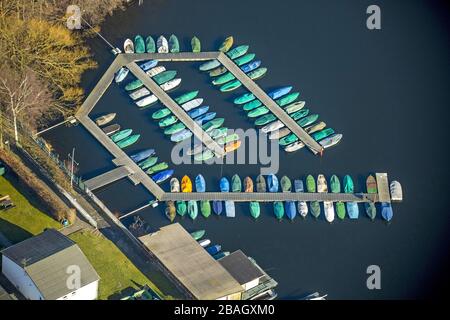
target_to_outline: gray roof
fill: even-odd
[[[50,300],[56,299],[74,291],[73,289],[69,289],[66,283],[67,279],[73,273],[68,272],[68,266],[78,266],[80,269],[80,281],[81,287],[100,279],[98,275],[76,243],[71,240],[54,229],[49,229],[40,234],[3,250],[2,254],[20,266],[25,270],[45,299]]]
[[[229,255],[222,258],[218,260],[221,265],[242,285],[249,282],[264,276],[264,273],[248,259],[248,258],[241,250],[237,250]]]

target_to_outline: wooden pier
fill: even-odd
[[[126,166],[119,166],[119,167],[88,180],[84,181],[84,185],[91,191],[93,191],[107,185],[124,178],[129,176],[133,174],[133,171]]]

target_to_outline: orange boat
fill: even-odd
[[[246,192],[253,192],[254,187],[253,186],[253,182],[251,178],[247,176],[244,180],[245,193]]]
[[[190,178],[186,175],[184,176],[183,177],[181,183],[181,191],[184,192],[192,192],[192,182]]]
[[[224,149],[226,153],[233,151],[237,149],[241,146],[241,141],[239,140],[228,143],[224,147]]]

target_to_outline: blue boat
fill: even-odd
[[[225,208],[226,216],[229,217],[235,217],[235,208],[234,201],[227,200],[229,201],[225,201]]]
[[[196,122],[200,125],[215,118],[216,114],[216,112],[209,112],[195,119]]]
[[[257,60],[244,65],[244,66],[241,67],[241,70],[246,73],[250,72],[256,69],[261,65],[261,61],[259,60]]]
[[[267,179],[269,192],[278,192],[279,186],[278,178],[273,174],[269,174],[271,175],[268,175]]]
[[[192,136],[192,132],[190,130],[186,129],[182,129],[182,130],[171,135],[170,140],[174,142],[179,142],[184,140],[187,139]]]
[[[293,220],[296,216],[296,209],[295,202],[293,201],[286,201],[285,204],[285,212],[287,216],[290,220]]]
[[[147,71],[152,68],[156,66],[158,63],[158,61],[156,60],[151,60],[147,61],[143,63],[139,64],[139,66],[143,71]]]
[[[295,192],[304,192],[304,187],[303,180],[299,179],[295,179],[297,180],[294,180],[294,188]]]
[[[165,170],[158,173],[152,176],[152,178],[156,183],[160,183],[163,182],[172,176],[174,172],[174,170],[170,169],[169,170]]]
[[[205,180],[203,176],[200,174],[198,174],[195,179],[195,187],[197,192],[205,192],[206,186]]]
[[[222,201],[220,201],[214,200],[213,203],[213,211],[218,215],[220,215],[221,214],[223,210]]]
[[[359,210],[358,206],[356,202],[347,202],[346,205],[348,214],[350,219],[358,219],[359,215]]]
[[[115,78],[115,82],[118,83],[122,82],[125,79],[129,72],[129,69],[123,67],[116,73]]]
[[[220,191],[223,192],[229,192],[229,188],[230,188],[229,182],[226,177],[222,177],[220,180],[220,184],[219,182],[220,187]]]
[[[383,202],[382,204],[381,202],[381,214],[384,220],[385,220],[388,222],[392,219],[393,215],[393,212],[392,207],[390,203]]]
[[[214,255],[221,251],[221,245],[214,245],[212,246],[211,246],[207,248],[206,247],[206,251],[211,255]]]
[[[147,149],[143,150],[130,156],[131,159],[136,163],[141,161],[151,156],[155,153],[155,150],[153,149]]]
[[[293,87],[291,86],[286,86],[274,90],[268,93],[269,97],[270,97],[274,100],[279,98],[287,94],[291,91]]]
[[[195,118],[204,114],[209,110],[209,106],[202,106],[198,108],[196,108],[194,109],[189,111],[188,114],[191,118],[195,119]]]

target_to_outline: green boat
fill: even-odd
[[[239,140],[239,135],[235,133],[232,134],[218,139],[217,142],[219,145],[223,145],[233,141]]]
[[[336,205],[336,213],[339,219],[343,220],[344,219],[346,215],[345,204],[342,202],[336,202],[335,207]]]
[[[239,80],[236,80],[229,82],[221,86],[220,89],[221,92],[227,92],[232,91],[240,87],[242,84]]]
[[[158,157],[150,157],[145,160],[139,163],[139,167],[144,170],[149,168],[156,164],[157,160],[158,162]]]
[[[201,44],[199,39],[198,38],[194,36],[191,41],[191,44],[192,52],[197,53],[201,51]]]
[[[166,127],[173,124],[179,120],[173,115],[171,115],[159,121],[159,123],[158,123],[161,128]]]
[[[253,218],[257,219],[260,215],[260,206],[259,202],[250,202],[250,213]]]
[[[291,93],[283,97],[276,100],[276,103],[281,107],[282,107],[291,103],[297,99],[299,97],[300,93],[296,92],[295,93]]]
[[[199,231],[195,231],[191,233],[191,235],[194,239],[195,240],[197,241],[201,239],[206,233],[206,231],[204,230],[197,230]]]
[[[146,170],[146,173],[149,174],[153,174],[160,171],[164,170],[168,168],[168,164],[165,162],[161,162],[153,166]]]
[[[243,55],[248,51],[249,47],[248,45],[241,45],[239,46],[234,48],[225,54],[231,59],[235,59]]]
[[[177,214],[178,214],[183,217],[186,214],[187,210],[187,205],[185,201],[176,201],[176,208]]]
[[[206,161],[214,157],[214,153],[210,150],[208,149],[203,152],[195,155],[194,158],[195,161],[200,161],[198,162],[205,161]]]
[[[281,187],[283,192],[291,192],[292,184],[290,178],[286,176],[283,176],[280,181],[281,183]]]
[[[331,192],[334,193],[339,193],[341,192],[341,188],[339,179],[336,175],[332,175],[330,179],[330,184]]]
[[[213,59],[215,60],[210,60],[200,65],[199,68],[200,71],[208,71],[208,72],[220,66],[221,64],[219,60]]]
[[[235,79],[235,77],[232,73],[228,72],[216,78],[212,81],[212,84],[215,85],[221,85],[226,83],[230,81]]]
[[[260,100],[254,99],[256,100],[253,100],[244,104],[243,106],[243,110],[246,111],[250,111],[259,107],[263,104],[262,103]]]
[[[290,115],[292,119],[293,118],[296,121],[308,115],[309,113],[309,109],[307,108],[300,110]]]
[[[151,36],[147,36],[146,41],[146,49],[147,53],[155,53],[156,51],[156,44],[154,40]]]
[[[239,66],[243,65],[251,61],[255,58],[256,55],[253,53],[248,53],[250,54],[246,54],[234,60],[235,64]]]
[[[228,128],[224,127],[220,127],[222,128],[219,128],[211,130],[209,134],[212,139],[218,139],[226,136],[228,131]]]
[[[209,76],[212,77],[220,76],[221,75],[228,71],[226,67],[222,66],[220,66],[216,68],[209,72]]]
[[[352,179],[349,175],[345,175],[343,180],[344,186],[344,192],[347,193],[354,193],[354,184]]]
[[[228,36],[221,45],[219,49],[220,52],[224,52],[224,53],[228,52],[232,45],[234,40],[232,36]]]
[[[240,178],[239,175],[235,174],[236,175],[233,175],[231,180],[232,186],[232,192],[242,192],[242,183]]]
[[[197,96],[199,92],[198,90],[196,91],[192,91],[185,93],[178,97],[174,99],[180,105],[185,103],[197,97]]]
[[[297,125],[298,124],[302,127],[308,126],[309,125],[315,122],[319,117],[319,115],[317,114],[312,114],[297,121]]]
[[[197,202],[194,200],[189,200],[188,203],[187,207],[188,215],[189,215],[191,219],[195,220],[197,217],[198,213],[198,209]]]
[[[167,116],[172,113],[171,112],[170,109],[166,108],[163,108],[156,111],[152,114],[152,119],[158,120],[163,118]]]
[[[208,218],[210,216],[211,212],[211,207],[210,202],[206,200],[202,200],[201,202],[200,200],[200,206],[201,214],[206,218]]]
[[[270,113],[256,119],[255,124],[255,125],[260,126],[264,125],[275,120],[276,120],[276,116]]]
[[[306,178],[306,186],[307,192],[314,193],[316,192],[316,185],[314,177],[312,175],[308,175]]]
[[[261,78],[267,73],[268,69],[265,67],[261,67],[248,73],[247,74],[248,77],[253,80],[257,80]]]
[[[208,132],[212,130],[221,127],[225,120],[224,118],[216,118],[202,125],[202,129],[206,132]]]
[[[184,129],[186,128],[184,124],[180,122],[178,122],[170,126],[164,130],[164,134],[169,135],[171,135],[183,130]]]
[[[178,53],[180,50],[179,42],[177,37],[173,34],[172,34],[169,39],[169,49],[171,53]]]
[[[327,128],[312,134],[311,136],[314,140],[318,141],[323,139],[333,134],[334,134],[334,130],[331,128]]]
[[[318,201],[312,201],[310,204],[311,214],[316,218],[318,218],[320,214],[321,208],[320,210],[320,205]]]
[[[298,141],[298,137],[293,133],[291,133],[286,136],[280,139],[279,142],[280,146],[286,146],[294,142]]]
[[[131,145],[138,141],[139,137],[140,139],[140,134],[135,134],[116,143],[118,147],[122,149]]]
[[[251,101],[255,99],[255,97],[253,93],[248,92],[234,99],[233,103],[237,105],[244,104]]]
[[[273,203],[274,209],[274,213],[277,219],[281,220],[283,218],[284,214],[284,207],[282,202],[280,201],[276,201]]]
[[[131,133],[134,131],[131,129],[124,129],[126,130],[122,130],[112,135],[111,138],[113,142],[119,142],[119,141],[124,139],[131,135]]]
[[[173,70],[168,70],[170,71],[165,71],[158,74],[153,77],[153,80],[159,85],[160,85],[169,81],[175,78],[177,71]]]
[[[266,114],[269,113],[269,109],[267,107],[263,106],[261,106],[249,112],[247,116],[250,118],[253,118],[261,116]]]
[[[366,213],[371,220],[374,220],[376,217],[376,208],[373,202],[367,202],[363,205],[365,206]]]
[[[146,49],[144,40],[141,35],[136,35],[134,39],[134,45],[135,53],[145,53]]]
[[[297,101],[299,102],[295,102],[284,107],[285,112],[289,114],[296,112],[304,108],[304,107],[306,103],[303,101]]]
[[[128,91],[132,91],[137,89],[143,86],[143,84],[141,80],[137,79],[133,81],[132,81],[125,86],[125,90]]]

